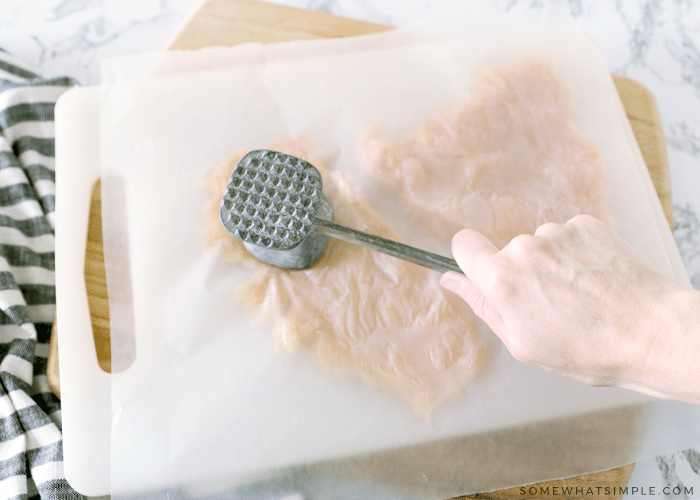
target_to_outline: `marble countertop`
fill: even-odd
[[[649,88],[656,98],[666,139],[674,205],[675,236],[694,287],[700,289],[700,3],[688,0],[488,0],[499,10],[511,12],[529,12],[539,16],[572,21],[590,33],[597,41],[611,71],[634,79]],[[99,84],[100,61],[107,57],[162,49],[201,0],[20,0],[1,0],[0,5],[0,47],[25,61],[44,77],[72,76],[83,85]],[[392,26],[401,26],[421,18],[434,15],[467,16],[478,1],[438,0],[272,0],[273,3],[305,8]],[[686,450],[638,464],[629,485],[648,489],[655,487],[655,495],[690,499],[693,495],[664,495],[663,487],[681,485],[700,496],[700,452]],[[645,492],[638,490],[633,496],[631,490],[625,498],[635,498]]]
[[[509,12],[528,12],[554,19],[571,20],[595,37],[612,72],[633,78],[651,90],[657,101],[666,138],[676,224],[675,235],[694,287],[700,288],[700,6],[690,0],[498,0],[490,0],[494,8]],[[100,60],[107,57],[162,49],[201,0],[32,0],[4,0],[0,5],[0,47],[12,53],[31,65],[44,77],[72,75],[83,85],[99,84]],[[338,15],[394,26],[400,26],[430,15],[468,16],[476,0],[461,2],[453,0],[274,0],[273,3],[328,12]]]

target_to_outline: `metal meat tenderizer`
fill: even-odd
[[[225,190],[220,209],[221,223],[230,234],[242,240],[247,251],[263,262],[287,269],[306,269],[317,261],[327,244],[329,236],[387,254],[435,270],[443,272],[450,270],[462,272],[454,260],[400,243],[336,224],[332,222],[333,208],[331,200],[322,193],[323,183],[320,173],[313,165],[299,158],[271,150],[254,150],[245,155],[238,164]]]

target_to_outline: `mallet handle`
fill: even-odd
[[[316,218],[313,223],[314,231],[351,243],[396,257],[425,267],[436,271],[445,272],[450,270],[462,273],[462,271],[453,259],[374,235],[321,219]]]

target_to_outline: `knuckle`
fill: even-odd
[[[566,224],[571,233],[575,235],[580,239],[586,240],[591,238],[598,239],[602,239],[602,241],[610,241],[611,239],[615,239],[615,234],[608,225],[592,216],[584,214],[574,217]]]
[[[519,256],[528,253],[532,249],[534,242],[534,237],[530,235],[526,234],[522,234],[513,238],[506,247],[510,255],[515,255]]]
[[[514,237],[509,244],[505,248],[505,252],[509,258],[517,265],[521,265],[530,261],[537,255],[547,248],[545,240],[537,236],[525,234]]]
[[[599,228],[603,223],[594,217],[590,215],[586,214],[580,214],[570,219],[566,225],[579,227],[585,229],[590,229]]]
[[[537,228],[535,232],[535,236],[544,237],[552,236],[556,235],[560,233],[562,229],[562,225],[552,222],[548,222],[541,225]]]

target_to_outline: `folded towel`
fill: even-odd
[[[71,78],[43,79],[0,48],[0,499],[62,499],[85,498],[70,488],[63,474],[63,461],[60,402],[50,389],[46,375],[51,327],[55,312],[54,239],[55,174],[54,163],[54,105],[59,96],[77,83]]]

